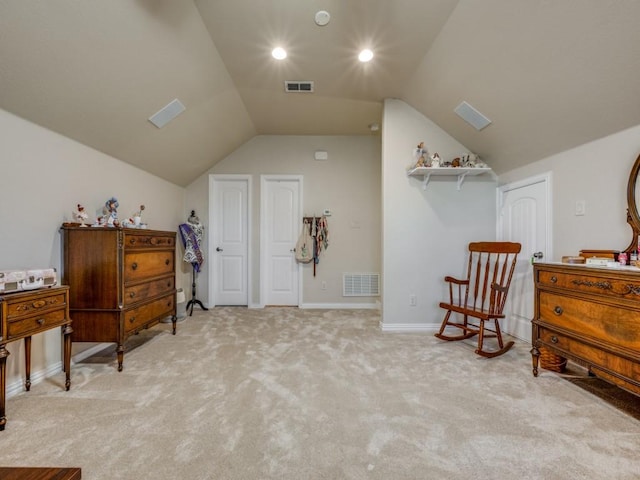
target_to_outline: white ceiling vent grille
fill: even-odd
[[[343,296],[379,296],[380,274],[376,273],[343,273]]]
[[[475,128],[479,131],[487,126],[492,123],[489,119],[464,100],[454,111],[458,115],[464,120]]]
[[[314,89],[314,81],[285,81],[285,92],[292,93],[313,93]]]
[[[152,123],[158,128],[162,128],[163,127],[177,116],[186,110],[185,106],[177,99],[175,99],[159,111],[150,117],[148,120]]]

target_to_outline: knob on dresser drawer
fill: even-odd
[[[551,336],[551,342],[555,344],[558,343],[558,338],[555,336]]]
[[[132,265],[132,269],[135,270],[138,268],[138,264],[134,262]]]
[[[554,313],[557,315],[562,315],[563,311],[562,307],[558,306],[557,305],[554,309]]]
[[[552,283],[556,283],[557,282],[557,278],[556,276],[552,276],[550,279],[550,280]]]

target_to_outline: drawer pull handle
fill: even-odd
[[[136,294],[134,293],[136,292],[130,292],[130,298],[134,298]]]
[[[134,262],[132,265],[132,269],[135,270],[138,268],[138,264]]]
[[[170,260],[168,259],[165,260],[165,265],[169,265],[170,264]]]
[[[131,245],[134,245],[136,243],[136,239],[135,238],[131,238],[129,241]]]
[[[168,288],[171,287],[171,282],[169,282],[171,281],[167,282],[167,286]]]
[[[550,279],[550,280],[552,283],[556,283],[557,282],[557,278],[556,276],[552,276]]]
[[[129,321],[131,322],[129,323],[134,323],[135,321],[135,317],[130,317]]]
[[[555,344],[558,343],[558,338],[556,336],[552,336],[551,338],[551,342]]]
[[[44,326],[45,320],[44,318],[43,318],[41,318],[37,320],[38,325],[42,326],[43,324]]]
[[[554,313],[559,316],[562,315],[563,311],[563,310],[560,306],[556,306],[554,309]]]

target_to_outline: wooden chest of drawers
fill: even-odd
[[[63,286],[22,292],[10,293],[0,296],[0,430],[4,430],[6,422],[5,410],[6,360],[9,353],[6,348],[6,344],[13,341],[24,339],[25,349],[25,389],[29,392],[31,384],[30,378],[31,366],[31,336],[61,326],[64,339],[63,364],[66,375],[65,387],[68,391],[70,387],[71,320],[69,313],[69,287]]]
[[[106,227],[102,228],[63,226],[64,238],[64,262],[63,283],[71,287],[70,309],[74,324],[73,341],[84,342],[117,342],[118,370],[123,369],[124,343],[129,336],[158,323],[161,319],[171,316],[173,321],[173,334],[176,330],[175,246],[177,233],[164,231]]]
[[[587,366],[593,374],[636,394],[640,394],[640,272],[636,270],[576,265],[535,263],[534,268],[535,296],[535,314],[532,323],[532,342],[533,374],[537,376],[540,347],[545,347],[557,354],[577,361]]]

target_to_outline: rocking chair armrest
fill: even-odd
[[[494,290],[496,290],[505,294],[508,292],[509,287],[507,286],[502,286],[496,283],[492,283],[491,285],[491,289]]]
[[[454,277],[449,276],[445,276],[445,279],[444,277],[445,282],[453,283],[459,285],[467,285],[469,282],[469,280],[465,279],[464,280],[458,279]]]

